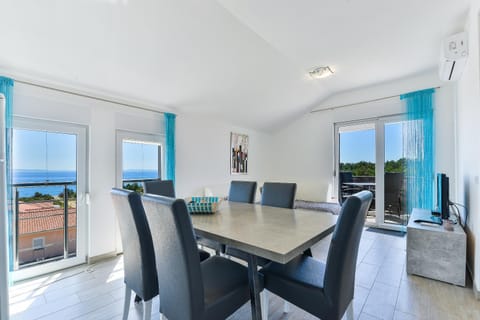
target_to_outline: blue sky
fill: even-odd
[[[39,170],[60,171],[72,171],[76,170],[76,135],[41,131],[15,129],[13,137],[13,161],[14,169],[19,170]],[[124,166],[124,170],[157,170],[158,166],[158,146],[153,144],[145,144],[129,142],[124,142],[123,146],[124,150],[123,162]]]
[[[368,130],[354,131],[341,133],[340,138],[340,162],[345,163],[353,163],[361,161],[375,162],[375,129],[370,129]],[[393,123],[385,125],[385,155],[386,161],[391,160],[397,160],[402,158],[402,123]]]
[[[76,136],[72,134],[54,133],[49,132],[15,129],[13,136],[13,163],[14,169],[54,170],[63,171],[73,171],[76,167]]]
[[[123,142],[123,170],[157,170],[158,166],[158,145],[152,144],[139,143],[129,142]]]

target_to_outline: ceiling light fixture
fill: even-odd
[[[328,66],[321,66],[315,68],[310,71],[309,70],[309,74],[312,78],[316,79],[325,78],[330,76],[334,74],[334,71]]]

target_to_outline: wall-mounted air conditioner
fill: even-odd
[[[466,63],[468,56],[468,37],[466,31],[461,33],[455,34],[445,39],[442,44],[439,74],[440,79],[444,81],[455,81],[460,78]]]

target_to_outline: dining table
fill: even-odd
[[[259,276],[257,258],[261,257],[276,262],[284,264],[296,257],[334,231],[337,220],[337,216],[327,212],[302,209],[289,209],[253,204],[224,201],[219,206],[216,213],[210,214],[195,214],[191,216],[194,230],[197,235],[243,251],[247,257],[252,319],[258,320],[262,319],[260,300],[261,285]]]

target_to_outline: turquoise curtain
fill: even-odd
[[[410,214],[413,208],[433,209],[434,204],[433,195],[434,197],[435,167],[434,159],[435,149],[435,141],[434,137],[435,133],[434,122],[434,88],[401,95],[400,99],[405,101],[407,110],[407,119],[404,130],[404,151],[407,162],[406,183],[407,213]]]
[[[8,229],[9,241],[8,245],[9,255],[9,263],[10,271],[13,271],[13,227],[12,223],[13,219],[13,207],[12,172],[11,155],[12,147],[13,121],[12,104],[13,106],[13,90],[14,82],[12,79],[0,76],[0,92],[5,96],[6,116],[5,114],[6,132],[5,136],[6,140],[6,163],[7,193],[8,215]]]
[[[166,176],[165,174],[167,180],[172,180],[175,184],[175,123],[176,115],[171,113],[165,113],[164,116],[165,122],[166,144],[165,150],[166,172]]]

